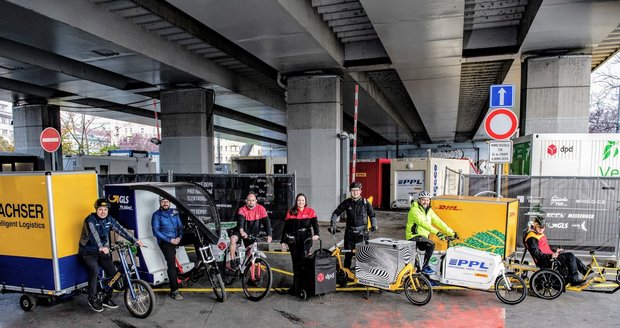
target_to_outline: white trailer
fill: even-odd
[[[137,157],[115,156],[74,155],[64,158],[64,171],[94,170],[99,174],[139,174],[158,173],[156,162],[152,162],[150,157]]]
[[[233,174],[242,174],[246,173],[253,174],[287,174],[287,158],[285,157],[248,156],[231,157],[231,169]]]
[[[437,196],[446,194],[451,195],[459,195],[459,173],[466,174],[470,174],[470,163],[468,159],[453,159],[435,158],[431,157],[429,158],[407,158],[393,159],[391,163],[390,186],[390,200],[391,208],[409,208],[412,201],[420,191],[425,190],[429,191],[433,196]]]
[[[581,176],[614,177],[620,176],[620,134],[601,134],[556,133],[552,134],[534,134],[514,139],[513,144],[513,161],[510,165],[510,173],[520,175],[543,176]]]

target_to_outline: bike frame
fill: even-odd
[[[100,278],[99,281],[103,291],[106,292],[113,288],[114,284],[120,279],[123,278],[129,289],[132,299],[137,299],[131,283],[132,274],[135,274],[135,279],[140,279],[139,273],[136,269],[136,263],[129,246],[125,245],[117,245],[111,247],[111,251],[117,252],[121,265],[121,270],[117,272],[114,276],[109,278],[107,277]],[[130,261],[126,260],[129,256]],[[132,269],[131,270],[129,264]]]

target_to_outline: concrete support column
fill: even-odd
[[[540,57],[531,57],[526,59],[522,65],[522,91],[520,124],[522,136],[534,133],[587,133],[589,129],[589,106],[590,90],[591,56],[587,55]]]
[[[160,148],[160,164],[162,172],[171,170],[175,173],[205,174],[214,173],[214,148],[213,109],[215,93],[211,90],[197,88],[178,89],[163,91],[161,97],[161,116],[162,138]]]
[[[342,112],[341,79],[336,76],[305,76],[288,78],[287,130],[288,138],[287,144],[288,152],[288,173],[296,172],[297,191],[307,195],[310,206],[316,210],[319,220],[329,220],[331,213],[340,202],[340,193],[339,188],[341,177],[341,142],[338,136],[342,129]]]
[[[45,128],[52,127],[61,132],[60,107],[46,104],[28,104],[13,107],[13,125],[15,148],[15,152],[34,155],[39,157],[39,168],[48,171],[52,170],[52,153],[48,153],[44,151],[40,144],[40,137],[41,133]],[[62,154],[62,146],[56,152],[56,168],[61,171],[63,167]]]

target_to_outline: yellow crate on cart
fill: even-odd
[[[431,205],[433,209],[445,223],[459,234],[461,245],[497,254],[505,258],[515,253],[516,245],[519,203],[517,199],[509,198],[480,197],[470,196],[453,196],[446,195],[433,198]],[[436,243],[436,250],[447,250],[447,243],[438,240],[434,235],[433,238]]]

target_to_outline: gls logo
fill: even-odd
[[[438,205],[436,208],[436,209],[441,210],[458,211],[459,211],[463,210],[457,207],[459,206],[447,205]]]
[[[552,144],[547,147],[547,153],[552,156],[556,154],[558,150],[557,147],[553,144]],[[566,146],[562,146],[559,150],[562,153],[570,153],[574,152],[574,146],[569,146],[571,147]]]
[[[109,201],[112,203],[129,204],[129,200],[130,198],[129,196],[111,195],[108,197],[108,201]]]
[[[490,268],[485,265],[485,262],[473,261],[471,261],[463,259],[450,259],[449,264],[449,265],[453,266],[464,267],[473,268],[484,269],[488,270]]]

